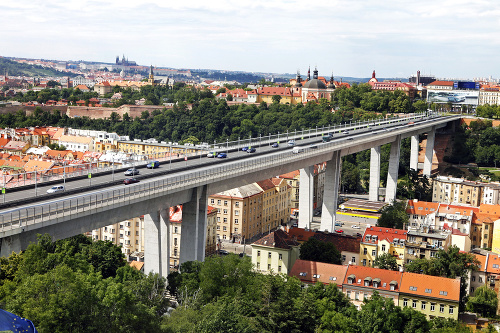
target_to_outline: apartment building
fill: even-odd
[[[460,278],[452,279],[412,273],[387,270],[353,265],[345,266],[297,260],[289,274],[308,284],[319,282],[325,284],[332,283],[336,284],[353,304],[359,309],[364,299],[372,296],[376,290],[383,297],[392,299],[395,305],[402,307],[410,307],[419,312],[425,314],[428,319],[439,317],[444,319],[451,318],[457,320],[460,295]]]
[[[433,181],[433,190],[432,201],[435,202],[459,204],[466,204],[477,207],[481,204],[482,192],[483,183],[464,180],[465,179],[446,177],[438,176]]]
[[[255,183],[214,194],[209,196],[209,205],[217,209],[217,238],[222,241],[229,241],[240,242],[247,239],[250,239],[261,234],[265,231],[262,224],[263,190]]]
[[[499,254],[488,251],[480,249],[476,249],[472,251],[474,256],[479,262],[478,270],[470,272],[468,286],[469,286],[468,291],[472,296],[476,289],[482,286],[486,285],[489,289],[494,289],[495,285],[495,281],[500,273],[500,259]]]
[[[458,320],[460,293],[460,278],[452,279],[442,277],[425,275],[406,272],[402,274],[401,285],[399,292],[399,305],[403,307],[410,307],[417,311],[426,315],[427,319],[432,319],[437,317],[445,319],[451,319]]]
[[[447,232],[443,232],[431,229],[424,229],[416,230],[410,229],[407,234],[404,257],[407,264],[417,259],[430,259],[436,257],[438,249],[447,250],[451,243],[451,233]]]
[[[265,274],[272,273],[278,273],[288,274],[294,264],[299,257],[299,248],[300,244],[280,228],[252,243],[252,263],[257,271]]]
[[[131,256],[137,256],[138,253],[144,253],[144,216],[133,218],[114,224],[93,230],[91,236],[93,240],[111,241],[114,244],[121,247],[122,251],[127,258]]]
[[[405,230],[380,227],[374,227],[366,228],[360,244],[360,260],[362,266],[372,266],[376,257],[386,253],[393,255],[396,259],[398,266],[402,267],[404,262],[405,248],[405,243],[407,239],[407,231]]]

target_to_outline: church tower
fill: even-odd
[[[150,68],[150,72],[148,80],[148,81],[153,87],[155,84],[154,75],[153,71],[153,67],[151,64]]]

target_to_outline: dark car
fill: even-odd
[[[314,144],[311,144],[309,148],[313,149],[317,149],[318,148],[316,144],[312,143]]]
[[[245,151],[246,151],[250,148],[247,147],[244,147],[240,150]]]
[[[227,154],[225,153],[219,153],[217,156],[217,158],[227,158]]]
[[[256,149],[254,148],[248,148],[247,153],[252,153],[256,152]]]
[[[139,180],[135,178],[127,178],[124,180],[124,184],[127,185],[139,182]]]
[[[273,143],[272,146],[272,148],[278,148],[279,146],[279,144],[277,143]]]
[[[230,253],[228,251],[224,250],[220,250],[218,251],[219,255],[227,255]]]
[[[149,163],[148,163],[146,167],[149,169],[151,169],[158,168],[160,165],[159,161],[153,161]]]
[[[139,174],[139,170],[134,168],[131,168],[126,171],[125,172],[125,176],[132,176],[137,175]]]

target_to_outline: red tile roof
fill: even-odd
[[[431,202],[419,201],[409,200],[408,203],[406,212],[409,214],[414,215],[426,215],[430,214],[435,213],[438,211],[440,203]]]
[[[289,249],[293,246],[299,246],[300,244],[296,241],[290,237],[283,230],[279,229],[267,235],[254,242],[252,245],[257,245],[285,249]]]
[[[353,265],[349,265],[347,270],[346,275],[343,282],[344,285],[348,285],[359,286],[372,289],[390,291],[391,289],[391,285],[395,285],[393,291],[398,292],[401,286],[401,280],[403,273],[398,271],[394,271],[369,267]],[[375,279],[380,279],[378,287],[374,287],[373,283]],[[364,280],[370,281],[369,286],[365,286]],[[350,279],[353,283],[348,283]]]
[[[339,265],[303,260],[297,259],[289,273],[290,276],[295,276],[303,282],[312,284],[319,282],[326,284],[334,283],[341,287],[347,271],[348,266]]]
[[[378,244],[378,241],[382,240],[386,240],[391,243],[392,243],[395,238],[400,239],[407,240],[407,232],[406,230],[387,228],[374,226],[366,229],[363,238],[363,242],[366,242],[366,236],[370,234],[373,241],[373,236],[377,236],[376,240],[369,243]]]
[[[400,292],[403,293],[448,300],[458,302],[460,298],[460,278],[454,279],[446,278],[442,277],[425,275],[413,273],[405,272],[402,278]]]
[[[444,81],[437,80],[435,81],[430,83],[426,86],[453,86],[454,81]]]

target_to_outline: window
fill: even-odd
[[[270,251],[268,254],[268,258],[271,259],[272,255],[272,254]]]
[[[363,259],[362,264],[364,266],[366,266],[366,259]]]
[[[418,301],[414,300],[412,302],[412,308],[416,308],[417,306],[417,302]]]
[[[403,305],[405,308],[408,304],[408,299],[403,299]]]
[[[221,200],[217,200],[217,205],[221,205]]]
[[[279,254],[279,260],[282,260],[282,254]]]
[[[223,231],[227,231],[227,227],[225,225],[223,228]]]
[[[223,222],[226,223],[227,223],[227,218],[223,218]]]
[[[260,256],[261,255],[261,251],[259,251],[261,250],[257,251],[257,256]]]
[[[382,251],[386,252],[384,251],[386,251],[386,246],[384,243],[382,246]]]
[[[481,277],[479,277],[479,283],[483,283],[483,278]]]
[[[224,206],[227,206],[228,205],[228,201],[226,199],[224,202]]]
[[[364,248],[364,255],[367,255],[367,248]]]
[[[220,222],[220,217],[217,217],[217,222]]]
[[[442,304],[440,304],[440,313],[444,313],[444,305]]]
[[[426,288],[425,291],[425,293],[432,293],[432,289],[430,289]]]
[[[211,199],[210,203],[211,201],[211,204],[213,204],[215,203],[215,199]]]
[[[271,269],[271,264],[268,264],[267,270],[270,271]]]
[[[376,256],[376,250],[372,250],[372,256]]]
[[[174,233],[178,233],[178,227],[175,227],[174,229]]]
[[[235,207],[239,207],[239,202],[235,202]]]
[[[234,232],[237,233],[238,233],[238,228],[234,228]]]
[[[261,263],[257,262],[257,269],[260,269],[260,264]]]
[[[354,264],[355,264],[356,260],[355,261],[355,257],[352,257],[351,259],[351,263]]]
[[[449,306],[449,314],[453,314],[454,310],[454,306]]]
[[[177,238],[174,238],[174,246],[177,246],[178,240]]]
[[[223,211],[223,214],[227,214],[228,212],[227,208],[226,210],[225,208]]]
[[[424,310],[426,309],[426,303],[427,302],[423,301],[421,303],[421,309]]]
[[[411,286],[410,285],[409,290],[413,291],[417,291],[417,287],[413,286]]]
[[[355,293],[355,300],[359,300],[359,293],[357,290]]]
[[[435,311],[435,303],[431,303],[430,310],[431,311]]]
[[[238,216],[239,216],[239,210],[235,210],[235,215]]]
[[[279,265],[278,268],[278,272],[281,272],[282,268],[281,270],[281,265]]]
[[[440,293],[438,294],[445,296],[447,296],[447,291],[440,291]]]
[[[347,292],[347,298],[350,299],[351,299],[351,292],[349,289]]]

